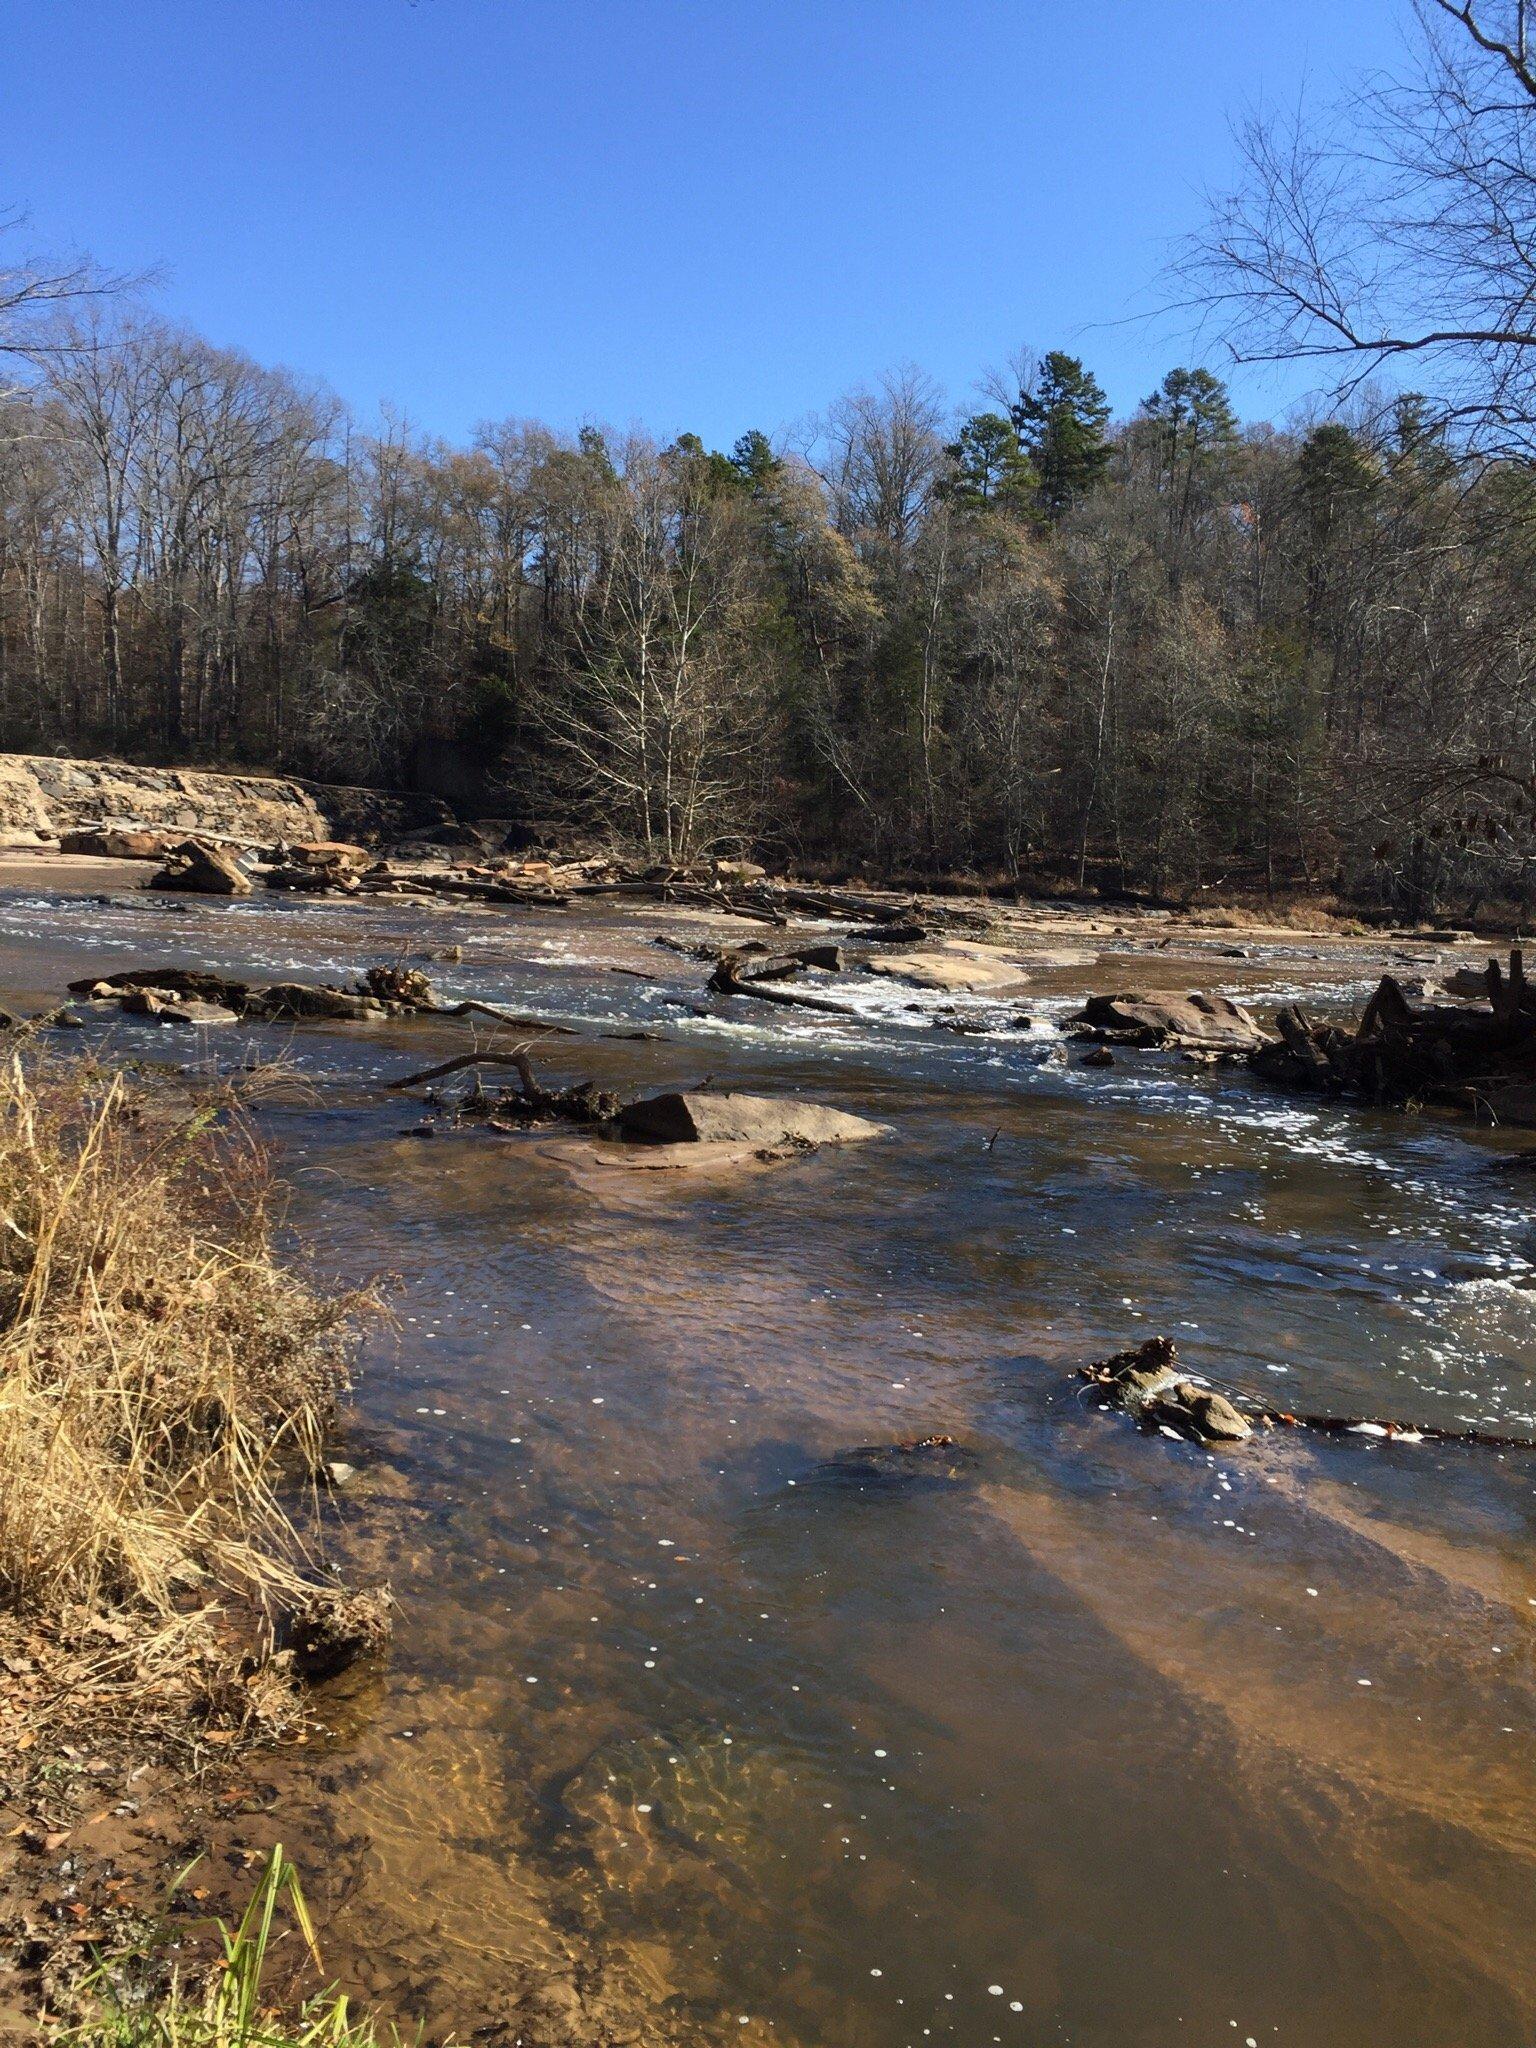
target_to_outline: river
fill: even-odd
[[[369,1336],[342,1455],[361,1467],[338,1512],[337,1544],[393,1582],[402,1616],[388,1667],[339,1694],[317,1778],[356,1878],[318,1896],[351,1982],[468,2030],[544,1983],[542,2026],[594,2016],[608,2038],[920,2048],[924,2042],[1094,2048],[1507,2048],[1536,2039],[1536,1806],[1532,1730],[1536,1454],[1275,1432],[1222,1456],[1133,1430],[1074,1379],[1078,1364],[1162,1332],[1197,1370],[1273,1404],[1536,1433],[1529,1177],[1499,1165],[1519,1140],[1450,1121],[1283,1100],[1237,1072],[1136,1052],[1084,1069],[1059,1027],[1083,992],[1149,984],[1345,1004],[1434,944],[1067,931],[1086,959],[1034,971],[1021,934],[1025,995],[953,998],[844,976],[857,1018],[814,1018],[701,997],[704,967],[652,941],[706,936],[699,918],[653,908],[539,914],[271,898],[173,910],[146,895],[93,900],[22,888],[0,895],[0,984],[39,1007],[79,974],[170,962],[270,978],[344,976],[397,956],[427,967],[442,988],[578,1027],[538,1052],[539,1076],[634,1090],[693,1082],[806,1095],[889,1123],[891,1138],[723,1179],[590,1170],[568,1138],[413,1133],[418,1107],[380,1083],[465,1048],[463,1024],[188,1031],[128,1020],[90,1028],[124,1050],[179,1061],[281,1060],[287,1077],[257,1112],[291,1190],[285,1228],[328,1275],[394,1274],[395,1327]],[[975,1464],[860,1482],[835,1454],[930,1432],[954,1435]],[[980,1032],[934,1028],[956,1001]]]

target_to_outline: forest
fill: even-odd
[[[365,434],[324,391],[139,314],[51,346],[6,401],[0,435],[0,741],[9,748],[271,767],[339,780],[398,782],[424,736],[453,738],[494,754],[514,812],[605,833],[663,863],[734,849],[858,866],[1043,876],[1168,894],[1212,885],[1314,886],[1415,904],[1448,887],[1509,893],[1524,869],[1489,763],[1531,756],[1536,694],[1530,598],[1536,490],[1524,464],[1460,461],[1412,398],[1305,428],[1242,427],[1209,371],[1172,369],[1131,420],[1114,423],[1092,373],[1068,354],[1049,354],[1008,401],[955,421],[924,378],[907,371],[833,404],[804,452],[747,431],[729,452],[586,429],[572,439],[520,419],[486,425],[467,448],[425,442],[398,422]]]
[[[1421,83],[1356,112],[1344,167],[1272,125],[1243,134],[1244,180],[1218,208],[1185,273],[1238,361],[1316,355],[1337,372],[1330,396],[1279,424],[1239,421],[1220,377],[1204,366],[1149,367],[1145,402],[1116,419],[1088,362],[1059,349],[980,378],[976,403],[956,407],[918,370],[905,367],[839,399],[791,435],[746,428],[728,450],[587,426],[570,435],[515,416],[488,422],[462,447],[427,439],[396,414],[366,429],[321,385],[204,340],[121,293],[17,274],[0,418],[0,746],[266,768],[385,785],[409,779],[424,740],[456,741],[495,771],[496,809],[678,865],[728,851],[852,872],[953,874],[1189,900],[1200,890],[1305,891],[1412,913],[1526,901],[1536,800],[1536,478],[1527,446],[1530,270],[1523,236],[1492,267],[1478,223],[1536,213],[1524,155],[1536,88],[1523,48],[1462,35],[1464,9],[1424,7]],[[1423,332],[1398,332],[1376,306],[1328,208],[1414,258],[1400,292]],[[1371,181],[1394,146],[1390,190]]]

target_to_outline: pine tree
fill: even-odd
[[[1097,380],[1078,359],[1055,350],[1045,356],[1034,389],[1022,390],[1010,411],[1014,427],[1039,476],[1038,502],[1054,522],[1075,503],[1092,492],[1104,478],[1111,452],[1104,431],[1110,416],[1110,406]]]
[[[969,508],[994,507],[1023,515],[1033,507],[1041,481],[1020,443],[1017,431],[1011,420],[990,411],[966,420],[956,441],[946,447],[951,468],[942,488],[953,503]]]

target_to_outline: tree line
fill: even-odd
[[[456,738],[498,765],[517,811],[601,832],[663,862],[740,849],[874,870],[970,870],[1181,893],[1204,886],[1314,884],[1410,902],[1452,889],[1507,892],[1523,883],[1520,773],[1536,743],[1532,479],[1522,461],[1463,457],[1413,397],[1289,430],[1240,425],[1215,375],[1178,367],[1118,424],[1089,368],[1062,352],[1029,366],[986,407],[956,420],[924,378],[908,371],[835,403],[799,452],[749,430],[727,451],[506,420],[451,448],[391,422],[365,433],[326,392],[139,313],[54,331],[0,407],[0,738],[6,746],[269,766],[336,779],[401,781],[423,738]]]
[[[732,850],[868,873],[959,872],[1186,897],[1199,889],[1308,887],[1404,910],[1527,901],[1536,821],[1536,324],[1536,77],[1525,0],[1420,0],[1418,71],[1365,91],[1322,125],[1252,122],[1240,133],[1241,180],[1191,246],[1185,272],[1219,337],[1238,358],[1307,358],[1331,371],[1328,399],[1291,424],[1242,423],[1208,367],[1174,367],[1120,420],[1085,362],[1057,351],[987,379],[984,403],[956,410],[915,370],[845,395],[792,444],[749,429],[728,448],[505,419],[450,447],[391,417],[365,431],[325,389],[171,325],[82,273],[0,273],[0,359],[17,367],[0,399],[0,745],[279,768],[331,779],[402,782],[426,741],[458,741],[505,786],[495,808],[573,826],[670,863]],[[1385,372],[1423,369],[1427,396],[1388,388]]]

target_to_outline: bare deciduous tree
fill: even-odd
[[[1190,247],[1184,271],[1238,361],[1313,360],[1339,389],[1353,389],[1390,366],[1434,394],[1442,414],[1488,445],[1529,445],[1536,428],[1536,57],[1530,46],[1531,0],[1415,0],[1417,38],[1399,75],[1366,84],[1324,115],[1250,116],[1237,131],[1243,173],[1234,190],[1214,204],[1207,231]]]

